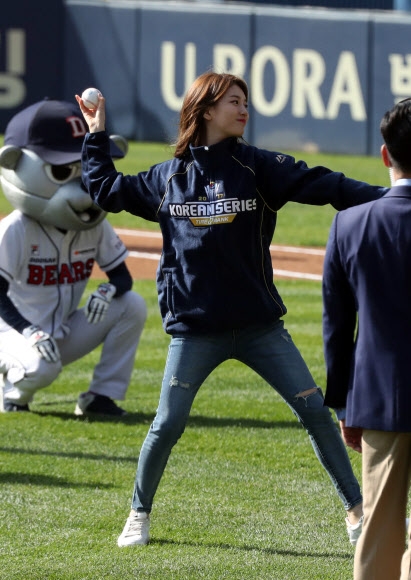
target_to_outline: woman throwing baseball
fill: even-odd
[[[117,543],[120,547],[149,543],[149,518],[155,494],[172,449],[184,431],[194,399],[201,385],[215,368],[228,359],[236,359],[257,372],[284,399],[308,433],[316,455],[331,479],[347,513],[346,522],[350,540],[354,545],[361,531],[362,496],[341,437],[321,393],[283,323],[286,308],[274,284],[269,247],[275,230],[277,211],[289,201],[318,205],[331,204],[338,210],[380,197],[386,190],[359,182],[322,167],[308,168],[305,163],[284,154],[258,149],[241,140],[248,120],[248,87],[242,79],[229,74],[207,72],[196,79],[184,99],[174,157],[134,176],[125,176],[117,172],[110,157],[108,136],[105,130],[105,100],[100,94],[97,111],[86,109],[80,97],[76,97],[90,131],[85,138],[82,158],[83,180],[92,199],[107,212],[125,211],[160,224],[163,237],[163,251],[157,274],[159,302],[165,332],[171,337],[157,413],[140,451],[130,515]]]

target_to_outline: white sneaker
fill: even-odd
[[[136,545],[145,545],[149,543],[149,524],[150,526],[149,515],[147,512],[135,512],[133,511],[128,518],[122,533],[118,539],[118,547],[124,547]]]
[[[361,534],[362,530],[364,516],[362,516],[359,521],[355,524],[350,524],[350,523],[347,517],[345,520],[348,534],[351,545],[355,546]]]

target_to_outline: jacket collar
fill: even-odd
[[[398,185],[394,185],[383,197],[404,197],[411,198],[411,184],[402,184]]]
[[[231,137],[211,146],[206,146],[194,147],[190,145],[190,149],[192,157],[197,165],[201,167],[216,166],[225,163],[227,154],[232,154],[237,146],[238,141],[236,137]]]

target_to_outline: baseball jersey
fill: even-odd
[[[124,261],[128,254],[127,249],[108,221],[104,220],[95,227],[84,231],[70,230],[64,233],[52,226],[44,225],[23,214],[19,210],[15,210],[0,222],[0,273],[9,283],[8,295],[20,313],[32,323],[38,325],[56,338],[61,338],[67,334],[69,328],[65,323],[70,315],[77,309],[95,263],[105,272],[110,271]],[[0,318],[0,331],[9,330],[10,326]]]

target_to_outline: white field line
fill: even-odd
[[[133,250],[134,251],[129,251],[129,257],[134,258],[143,259],[154,260],[159,261],[161,257],[161,254],[154,253],[148,252],[135,251]]]
[[[296,279],[300,279],[316,281],[322,281],[322,275],[313,274],[297,272],[290,271],[277,269],[273,270],[274,277],[284,277]]]
[[[276,251],[284,253],[293,253],[310,255],[314,255],[325,256],[325,250],[318,248],[312,248],[296,247],[290,246],[274,245],[270,245],[270,251]]]
[[[325,250],[313,248],[301,248],[289,246],[271,245],[269,250],[273,252],[293,253],[325,256]],[[272,271],[279,277],[287,277],[297,279],[301,279],[317,281],[322,281],[322,276],[320,275],[276,269]],[[116,228],[115,230],[119,235],[123,234],[128,236],[143,237],[155,239],[161,239],[162,237],[161,232],[156,232]],[[159,261],[161,257],[161,254],[155,253],[136,251],[133,250],[128,253],[131,258],[146,259]]]

